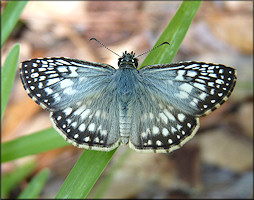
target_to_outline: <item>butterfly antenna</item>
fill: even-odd
[[[122,57],[107,47],[105,45],[95,38],[91,38],[90,41],[93,40],[94,40],[100,44],[108,50],[115,54],[116,55],[120,57]]]
[[[136,57],[136,58],[148,53],[157,48],[165,44],[171,45],[167,42],[164,42],[162,43],[157,46],[156,46],[149,50],[137,56]]]

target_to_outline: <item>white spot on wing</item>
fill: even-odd
[[[197,72],[195,71],[190,71],[192,70],[188,71],[187,72],[187,76],[193,77],[197,75]]]
[[[215,89],[211,89],[210,94],[213,95],[215,94]]]
[[[214,87],[214,82],[208,82],[208,86],[213,87]]]
[[[72,86],[74,84],[73,81],[69,80],[70,79],[66,79],[60,82],[60,87],[63,88]]]
[[[60,78],[56,78],[52,79],[48,79],[47,81],[47,85],[51,85],[56,83],[60,81]],[[46,79],[46,78],[44,75],[45,79]],[[40,78],[42,78],[41,76]]]
[[[83,123],[79,126],[78,130],[79,128],[79,131],[83,132],[84,131],[86,127],[84,123]]]
[[[171,131],[172,133],[177,132],[177,129],[173,127],[171,127]]]
[[[95,117],[99,118],[101,113],[101,110],[97,110],[95,114]]]
[[[167,137],[169,134],[169,133],[168,129],[164,128],[163,127],[162,132],[163,136]]]
[[[107,134],[107,130],[102,130],[101,133],[101,135],[106,136]]]
[[[210,77],[217,78],[217,75],[213,73],[209,74]]]
[[[200,65],[198,64],[191,64],[185,67],[187,69],[197,67]]]
[[[90,109],[86,109],[81,115],[82,120],[83,120],[88,117],[88,116],[91,111]]]
[[[159,128],[157,126],[153,126],[152,133],[156,135],[159,133]]]
[[[77,109],[74,113],[75,115],[79,115],[85,110],[86,106],[84,105],[83,105]]]
[[[165,124],[169,123],[168,122],[168,119],[164,113],[159,113],[159,117],[162,119]]]
[[[203,92],[203,93],[200,94],[199,97],[201,100],[205,100],[205,99],[207,96],[207,94]]]
[[[177,124],[177,128],[179,132],[180,131],[182,127],[180,124]]]
[[[38,70],[39,72],[46,71],[46,68],[42,67],[38,68]],[[35,63],[34,62],[34,64],[35,64]]]
[[[204,79],[200,79],[198,78],[194,80],[200,83],[206,84],[206,81]]]
[[[141,135],[141,137],[146,138],[148,135],[148,133],[146,132],[142,132]]]
[[[161,146],[162,144],[162,142],[158,140],[156,141],[156,145]]]
[[[166,115],[168,118],[169,119],[173,121],[175,121],[175,117],[166,109],[163,110],[163,111]]]
[[[179,87],[179,89],[185,91],[189,93],[191,93],[191,91],[193,88],[194,87],[187,83],[183,83],[185,84],[181,84]]]
[[[68,75],[71,77],[77,77],[78,75],[79,74],[75,71],[79,68],[75,67],[71,67],[68,69],[72,72]]]
[[[224,81],[220,79],[217,79],[215,82],[219,84],[224,84]]]
[[[150,112],[149,115],[150,119],[152,120],[154,117],[153,113]]]
[[[177,94],[175,95],[182,99],[185,99],[189,97],[189,94],[188,93],[184,91],[181,91]]]
[[[68,71],[67,67],[63,66],[59,67],[57,67],[57,70],[60,72],[68,72]]]
[[[194,82],[196,83],[193,83],[194,86],[199,89],[203,91],[206,91],[206,89],[205,85],[198,83]]]
[[[185,70],[178,70],[177,73],[177,77],[176,75],[175,80],[183,81],[184,79],[183,74],[184,76]]]
[[[95,130],[95,123],[91,123],[88,127],[88,130],[92,132]]]
[[[70,87],[65,89],[64,89],[63,93],[68,95],[72,95],[78,92],[77,90],[73,89]]]
[[[77,122],[74,122],[70,125],[74,128],[75,128],[77,124]]]
[[[68,107],[64,109],[63,112],[67,115],[68,115],[72,112],[72,108],[70,107]]]
[[[39,81],[42,81],[46,79],[46,76],[40,76],[39,79]]]
[[[168,142],[170,144],[174,143],[173,142],[172,139],[169,139]]]
[[[99,143],[99,138],[97,136],[94,140],[94,142]]]
[[[223,74],[224,70],[222,69],[220,69],[219,72],[221,74]]]
[[[66,61],[59,59],[55,61],[60,62],[66,65],[70,65],[70,63]]]
[[[50,88],[45,88],[44,90],[47,94],[48,95],[53,93],[53,90]]]
[[[36,72],[36,73],[31,74],[31,78],[34,78],[39,76],[39,73]]]
[[[180,113],[179,115],[178,113],[178,117],[179,121],[183,122],[185,119],[186,118],[184,114]]]
[[[38,87],[38,88],[42,88],[43,86],[42,82],[39,82]]]

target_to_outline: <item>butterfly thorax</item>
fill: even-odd
[[[138,60],[135,56],[135,53],[131,52],[132,53],[127,53],[126,50],[123,54],[123,56],[119,58],[118,63],[119,68],[134,68],[136,69],[138,65]]]

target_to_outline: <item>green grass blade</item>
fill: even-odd
[[[147,65],[158,64],[162,64],[171,63],[173,60],[189,28],[196,13],[202,2],[203,1],[183,1],[180,7],[164,31],[155,45],[156,46],[164,42],[169,42],[171,46],[167,45],[164,45],[160,47],[155,50],[151,51],[142,64],[140,68]]]
[[[35,133],[31,135],[24,136],[14,140],[6,142],[1,145],[1,162],[5,162],[9,161],[26,156],[40,153],[65,146],[70,145],[70,144],[65,141],[53,128],[50,128],[45,130]]]
[[[1,48],[10,34],[17,23],[22,12],[27,3],[27,1],[9,1],[4,10],[1,19]]]
[[[12,88],[12,87],[15,77],[18,64],[20,48],[20,44],[16,44],[11,50],[7,56],[7,57],[4,63],[1,73],[1,119],[3,118],[4,112],[7,105],[8,101]]]
[[[86,198],[86,197],[101,174],[108,163],[112,157],[116,150],[115,148],[115,150],[108,152],[104,152],[88,150],[85,150],[71,171],[58,193],[56,197],[58,200],[58,198],[62,199],[81,198],[81,199]]]
[[[24,191],[19,195],[18,199],[33,199],[38,198],[38,197],[42,190],[46,182],[49,175],[49,171],[50,170],[46,169],[37,174],[31,181]]]
[[[103,177],[103,179],[101,183],[96,187],[95,191],[90,192],[89,195],[92,199],[102,199],[103,197],[103,196],[109,187],[113,179],[115,174],[118,169],[120,169],[125,162],[128,158],[129,157],[132,150],[128,149],[121,155],[121,157],[117,160],[115,162],[111,168],[111,169],[105,177]],[[94,194],[91,194],[92,193]]]
[[[1,178],[1,198],[6,198],[9,193],[17,184],[30,175],[35,168],[35,162],[30,162],[18,168],[14,171],[4,175]]]

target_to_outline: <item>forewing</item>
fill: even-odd
[[[227,100],[231,93],[236,83],[236,70],[230,67],[224,65],[209,63],[189,61],[191,62],[182,62],[174,64],[164,65],[155,65],[142,68],[139,73],[150,94],[159,96],[166,102],[170,103],[174,107],[184,113],[195,116],[203,116],[208,114],[217,108]]]
[[[72,105],[82,100],[85,100],[96,94],[102,93],[115,72],[114,68],[108,65],[91,62],[87,62],[79,60],[62,57],[34,59],[23,62],[20,68],[20,76],[26,91],[31,98],[43,108],[51,111],[61,109]]]

